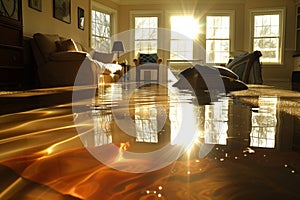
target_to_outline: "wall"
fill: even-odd
[[[286,10],[286,18],[284,48],[283,65],[263,65],[263,77],[266,83],[276,81],[289,83],[293,69],[294,63],[293,55],[295,52],[295,0],[260,0],[256,1],[252,0],[232,0],[224,1],[212,0],[208,1],[200,0],[190,0],[182,1],[178,0],[168,1],[169,0],[160,1],[152,0],[153,3],[145,2],[138,2],[134,0],[126,0],[127,4],[121,1],[119,11],[119,30],[124,31],[130,29],[130,11],[159,11],[163,12],[165,27],[168,23],[167,18],[167,13],[173,11],[192,12],[195,17],[203,17],[205,13],[211,10],[233,10],[235,13],[235,33],[234,31],[235,38],[232,50],[251,51],[249,42],[250,34],[250,22],[249,18],[251,9],[265,8],[267,9],[284,7]]]
[[[249,18],[246,16],[250,16],[250,9],[259,9],[284,8],[286,9],[285,34],[283,50],[284,51],[283,64],[281,65],[263,65],[263,77],[266,82],[270,82],[272,85],[272,82],[287,82],[289,85],[294,65],[294,60],[293,55],[295,52],[295,26],[296,28],[295,1],[293,0],[261,0],[259,1],[247,0],[247,2],[245,5],[245,38],[250,38],[249,23]],[[249,40],[243,40],[245,49],[249,49]]]
[[[23,32],[25,36],[32,37],[33,34],[37,32],[46,33],[50,34],[55,33],[68,38],[71,37],[75,40],[82,43],[84,45],[89,46],[89,37],[90,31],[89,27],[90,15],[90,0],[71,0],[71,23],[69,24],[59,20],[53,17],[53,0],[42,0],[42,12],[33,9],[28,6],[28,0],[24,1],[22,5],[23,15]],[[84,9],[85,25],[84,30],[78,29],[77,18],[77,7],[80,7]]]
[[[167,13],[171,11],[182,11],[184,12],[191,11],[200,18],[209,10],[235,10],[235,40],[233,46],[234,50],[240,50],[249,51],[250,22],[249,18],[251,9],[264,8],[268,8],[286,7],[286,17],[284,49],[284,61],[283,65],[263,65],[263,77],[267,82],[278,81],[289,82],[293,71],[294,61],[293,55],[295,52],[295,0],[230,0],[181,0],[154,0],[150,1],[130,0],[95,0],[106,6],[118,11],[117,22],[118,24],[116,32],[123,32],[130,29],[130,11],[149,11],[153,10],[162,12],[164,27],[168,22],[166,18]],[[72,0],[71,25],[53,18],[52,4],[52,0],[42,0],[43,4],[43,11],[39,12],[28,7],[28,1],[23,1],[23,15],[24,35],[29,36],[36,32],[53,33],[57,33],[66,37],[71,37],[85,45],[89,45],[89,40],[90,30],[89,28],[91,0]],[[85,11],[85,30],[83,31],[77,28],[77,6],[82,7]]]

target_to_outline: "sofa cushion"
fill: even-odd
[[[112,63],[114,55],[114,53],[104,53],[96,51],[94,51],[92,57],[94,59],[101,62],[106,63]]]
[[[86,58],[87,54],[88,53],[82,52],[78,52],[74,51],[70,52],[64,51],[60,51],[62,52],[57,52],[52,54],[49,56],[49,60],[54,61],[64,62],[69,61],[82,61]]]
[[[57,49],[55,42],[57,41],[60,41],[59,35],[55,34],[45,34],[37,33],[33,35],[33,37],[37,44],[45,59],[48,60],[49,55],[50,55],[58,50]]]
[[[64,40],[58,41],[55,42],[57,49],[57,51],[78,51],[77,47],[74,41],[72,40],[74,39],[68,39]]]

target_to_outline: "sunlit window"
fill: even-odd
[[[208,63],[227,63],[229,58],[230,46],[230,16],[207,16],[206,19],[206,49],[207,57],[206,59]]]
[[[94,10],[92,10],[91,27],[91,47],[101,52],[106,52],[106,53],[110,52],[110,46],[111,26],[111,15],[109,14]]]
[[[135,17],[135,50],[136,54],[139,53],[157,53],[157,49],[158,47],[157,43],[158,39],[158,17]]]
[[[283,28],[282,17],[283,13],[282,9],[277,11],[267,12],[252,12],[253,28],[253,33],[252,37],[253,47],[253,51],[258,50],[262,52],[261,62],[268,63],[281,63],[282,38]]]
[[[199,26],[197,21],[195,20],[193,16],[171,16],[170,21],[171,19],[171,43],[170,47],[171,53],[170,58],[172,59],[189,60],[193,59],[193,40],[197,35],[199,30]]]

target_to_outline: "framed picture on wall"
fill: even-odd
[[[78,28],[82,30],[84,30],[84,9],[83,9],[79,7],[78,8]]]
[[[42,10],[42,0],[29,0],[28,3],[28,5],[29,7],[41,12]]]
[[[71,23],[71,0],[53,0],[53,14],[54,18],[55,18],[67,23]]]

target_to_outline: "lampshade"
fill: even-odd
[[[123,41],[116,41],[113,43],[112,52],[124,52],[125,50],[124,51],[124,46],[122,42]]]

